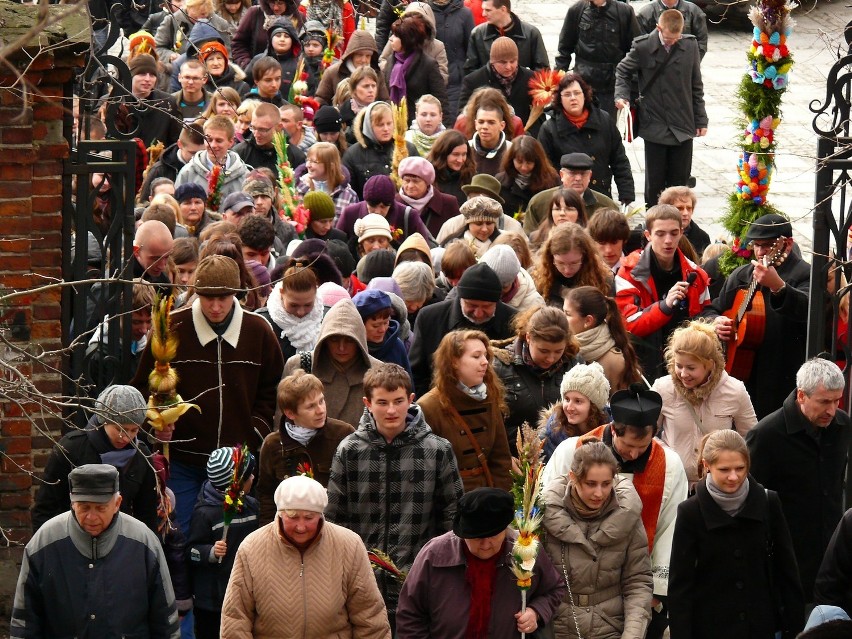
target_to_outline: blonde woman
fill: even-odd
[[[349,181],[342,168],[340,154],[336,145],[329,142],[316,142],[308,149],[306,157],[305,172],[297,181],[297,191],[301,197],[310,191],[318,191],[328,194],[335,203],[335,213],[334,222],[336,223],[345,208],[350,205],[358,202],[358,196],[349,184]]]
[[[699,478],[698,447],[703,436],[715,431],[734,428],[743,436],[756,424],[757,420],[750,398],[742,382],[728,375],[724,369],[725,361],[720,343],[711,324],[700,321],[693,321],[672,332],[665,354],[669,375],[656,380],[652,387],[663,397],[663,408],[658,422],[660,439],[681,456],[692,490]]]

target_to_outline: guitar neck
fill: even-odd
[[[737,311],[736,317],[737,323],[740,323],[747,312],[747,310],[752,301],[757,290],[758,284],[757,280],[752,280],[747,293]]]

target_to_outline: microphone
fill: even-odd
[[[687,285],[687,289],[692,286],[699,274],[695,271],[691,271],[688,275],[686,279]],[[678,302],[678,309],[682,311],[688,311],[688,300],[686,297]]]

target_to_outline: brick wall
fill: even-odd
[[[62,23],[49,28],[8,59],[25,73],[26,95],[22,90],[22,82],[4,66],[0,66],[0,298],[12,291],[26,291],[49,283],[47,278],[61,279],[62,185],[63,160],[70,152],[62,133],[62,120],[71,103],[69,91],[75,68],[83,65],[79,39],[64,41]],[[41,471],[53,439],[60,431],[59,420],[15,390],[9,388],[15,373],[6,374],[0,399],[0,525],[6,538],[0,536],[0,619],[5,623],[10,617],[10,604],[22,551],[21,544],[31,535],[30,511],[35,485],[29,471]],[[35,361],[30,355],[61,350],[60,295],[59,289],[27,294],[0,301],[0,330],[10,345],[0,341],[0,358],[43,393],[59,394],[62,383],[57,372],[62,365],[58,354]],[[35,7],[10,6],[4,0],[0,5],[0,16],[9,28],[7,42],[13,41],[15,20],[25,28],[35,23]],[[48,43],[56,47],[46,52],[38,45]]]

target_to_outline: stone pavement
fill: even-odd
[[[816,136],[812,128],[813,115],[808,108],[812,100],[822,101],[825,94],[825,78],[837,57],[830,48],[836,52],[842,40],[843,29],[852,14],[848,0],[819,0],[815,7],[793,11],[796,24],[789,43],[795,63],[782,105],[783,119],[778,131],[777,169],[770,191],[770,201],[793,220],[794,233],[806,256],[811,244],[811,213],[814,203]],[[741,128],[733,124],[737,117],[735,92],[745,68],[746,51],[750,44],[751,25],[743,20],[722,20],[718,16],[710,18],[708,52],[702,62],[705,97],[710,124],[707,137],[696,139],[692,172],[697,179],[698,202],[695,219],[714,238],[725,233],[718,220],[736,179],[737,146],[736,137]],[[530,0],[514,0],[513,11],[540,29],[553,64],[557,52],[559,35],[566,10],[571,3],[565,0],[546,2]],[[628,150],[638,195],[644,190],[644,153],[641,139]],[[637,10],[646,0],[631,3]]]

